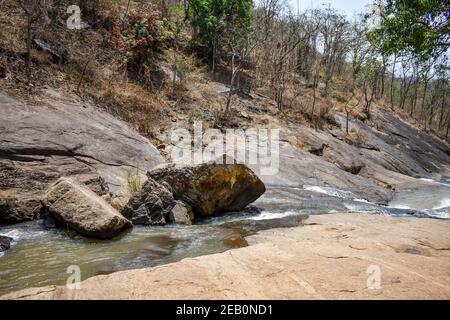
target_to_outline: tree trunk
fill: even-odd
[[[348,136],[349,132],[349,111],[347,111],[346,114],[346,133]]]
[[[61,0],[55,0],[55,6],[53,16],[53,22],[56,26],[57,25],[60,18]]]
[[[235,68],[235,55],[233,52],[232,59],[232,72],[230,82],[230,88],[227,99],[226,108],[225,110],[228,115],[231,105],[231,101],[233,93],[234,87],[235,78],[237,71]]]
[[[184,22],[186,23],[188,21],[189,17],[189,0],[183,0],[184,10]]]
[[[411,118],[413,116],[416,106],[417,102],[417,98],[418,84],[417,77],[414,84],[414,93],[412,99],[410,114]]]
[[[445,105],[446,95],[447,91],[445,89],[442,95],[441,108],[440,118],[439,120],[438,131],[441,131],[443,124],[445,109]],[[450,108],[449,111],[450,113]]]
[[[32,33],[32,19],[31,15],[28,15],[27,20],[27,57],[26,64],[28,84],[29,86],[31,83],[31,57],[31,53]]]
[[[449,133],[450,129],[450,110],[449,110],[447,118],[447,124],[446,133],[445,137],[448,138]]]
[[[316,101],[316,93],[318,84],[318,80],[317,69],[314,76],[313,85],[313,102],[311,114],[311,121],[314,117]]]
[[[428,84],[429,80],[427,79],[426,78],[425,83],[424,90],[422,98],[422,102],[421,109],[422,118],[424,118],[425,112],[426,105],[425,107],[426,100],[426,97],[428,88]]]
[[[394,60],[392,70],[391,80],[390,95],[390,100],[391,108],[393,111],[394,107],[394,87],[395,73],[395,69],[397,58],[396,54],[395,56],[394,54]]]

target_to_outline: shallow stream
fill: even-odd
[[[13,291],[29,287],[65,284],[68,277],[67,268],[72,265],[80,266],[82,279],[123,270],[142,268],[175,262],[186,258],[222,252],[231,249],[247,246],[246,237],[259,231],[268,229],[299,226],[308,215],[341,212],[355,213],[362,212],[399,216],[428,217],[443,219],[450,219],[450,182],[445,180],[430,182],[430,187],[397,194],[388,207],[370,203],[358,197],[350,191],[323,186],[305,186],[295,187],[269,186],[265,195],[255,203],[256,208],[248,212],[231,214],[204,220],[193,226],[184,226],[174,225],[162,227],[150,227],[136,226],[113,240],[96,240],[80,237],[66,230],[46,227],[43,221],[32,222],[0,228],[0,234],[14,238],[13,247],[0,257],[0,295]]]

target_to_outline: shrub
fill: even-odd
[[[117,21],[114,28],[114,43],[124,55],[124,62],[127,66],[128,71],[132,73],[138,80],[143,80],[147,83],[150,79],[147,72],[152,65],[156,55],[162,51],[162,49],[167,48],[174,36],[166,20],[160,19],[161,13],[153,4],[141,4],[130,12],[127,24],[122,21]]]
[[[132,196],[138,193],[141,189],[141,182],[139,169],[137,167],[136,172],[132,172],[131,170],[128,170],[127,175],[127,189],[128,193]]]

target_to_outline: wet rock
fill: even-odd
[[[181,201],[175,201],[175,205],[172,210],[169,217],[170,221],[179,224],[183,224],[192,225],[194,222],[194,213],[191,207],[187,204]]]
[[[141,190],[130,199],[128,203],[122,211],[123,215],[135,224],[148,225],[165,225],[169,220],[168,214],[169,215],[175,205],[175,201],[171,192],[167,187],[150,178],[144,183],[144,184]]]
[[[14,195],[9,193],[8,195],[4,192],[0,191],[0,224],[10,224],[34,220],[38,218],[40,214],[41,205],[38,194],[34,196],[26,195],[22,195],[18,193]]]
[[[13,240],[12,238],[5,236],[1,236],[0,234],[0,252],[3,252],[9,249],[10,249],[11,243]]]
[[[69,178],[61,178],[55,184],[50,187],[42,201],[43,206],[48,213],[60,223],[75,230],[82,235],[89,237],[102,238],[112,238],[124,229],[131,227],[131,222],[126,219],[122,216],[104,200],[87,187]]]
[[[266,190],[264,183],[246,166],[241,164],[220,164],[212,162],[193,166],[170,164],[159,167],[147,173],[148,177],[160,182],[166,182],[171,186],[173,193],[175,199],[183,201],[191,206],[196,216],[211,216],[218,213],[237,211],[243,210],[248,205],[258,199]]]

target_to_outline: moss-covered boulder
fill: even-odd
[[[240,164],[229,164],[205,163],[200,165],[190,166],[171,164],[160,166],[147,173],[148,177],[157,181],[167,183],[171,188],[175,199],[182,201],[192,207],[196,216],[205,217],[224,212],[241,211],[248,205],[258,199],[266,190],[264,183],[246,165]]]

